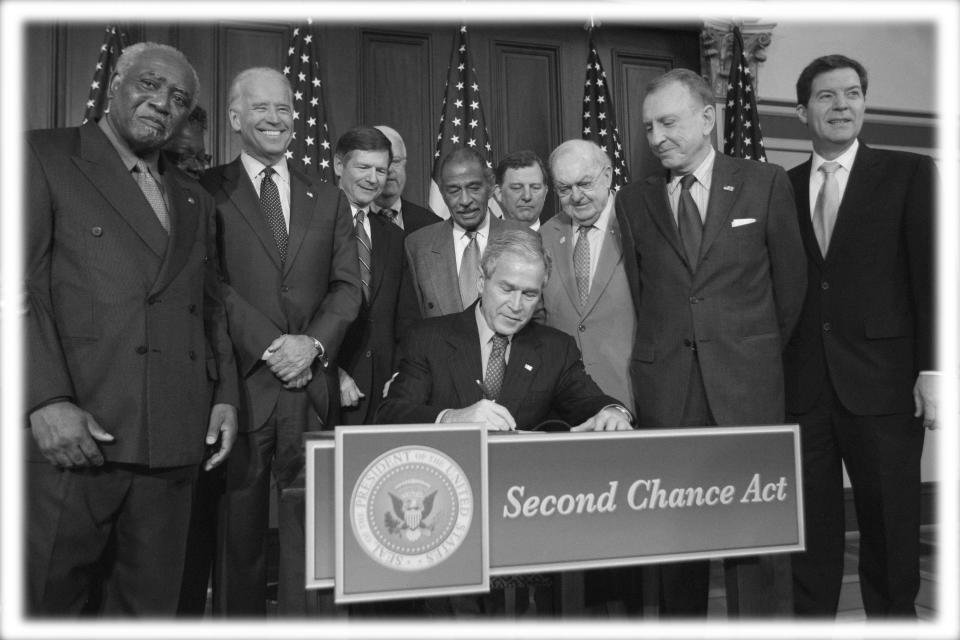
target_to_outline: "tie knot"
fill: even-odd
[[[272,167],[265,167],[262,172],[264,178],[268,179],[272,178],[271,177],[273,173],[274,175],[275,171]]]
[[[837,171],[840,167],[840,163],[833,161],[829,161],[824,163],[819,167],[819,171],[820,171],[827,175],[830,175]]]
[[[465,236],[469,238],[470,242],[471,241],[475,240],[477,235],[477,231],[475,230],[465,231]]]
[[[493,349],[504,349],[508,342],[508,337],[502,334],[497,333],[491,338]]]
[[[680,181],[682,189],[688,191],[696,181],[696,177],[692,174],[688,174],[681,177]]]
[[[147,175],[150,173],[149,168],[146,163],[141,159],[137,159],[135,165],[132,170],[139,173]]]
[[[363,224],[365,219],[366,213],[367,212],[363,209],[359,209],[356,215],[356,220],[357,224]]]
[[[580,236],[585,237],[590,230],[594,228],[594,225],[580,225],[578,228],[578,232]]]
[[[395,220],[399,214],[399,211],[392,209],[385,209],[380,209],[380,213],[385,216],[389,220]]]

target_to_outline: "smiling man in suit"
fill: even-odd
[[[27,612],[35,616],[77,616],[94,594],[101,594],[99,613],[112,616],[171,616],[177,609],[193,489],[206,442],[212,454],[204,466],[208,470],[224,460],[236,435],[236,373],[216,271],[212,200],[197,184],[164,159],[159,152],[194,107],[199,83],[195,72],[181,52],[164,44],[138,43],[125,49],[108,86],[109,112],[98,122],[75,128],[31,132],[28,137],[26,201],[26,396],[31,434],[27,447]]]
[[[335,369],[327,364],[336,357],[347,329],[357,314],[361,299],[357,249],[349,211],[338,211],[339,194],[332,186],[316,182],[289,166],[285,155],[293,130],[293,95],[288,81],[280,72],[267,68],[252,68],[239,73],[229,88],[229,122],[240,136],[242,152],[233,162],[206,171],[201,182],[216,200],[220,256],[226,291],[225,302],[241,380],[240,431],[236,455],[228,467],[223,521],[224,547],[220,558],[218,607],[231,614],[264,616],[266,596],[265,540],[268,514],[270,474],[274,474],[279,490],[291,485],[304,465],[302,431],[328,426],[335,420],[339,397]]]
[[[638,424],[643,427],[780,424],[785,420],[782,351],[796,323],[805,292],[804,256],[790,184],[784,171],[776,166],[718,155],[710,143],[715,120],[712,91],[706,81],[691,70],[675,69],[652,81],[641,107],[648,143],[667,173],[629,184],[617,193],[616,206],[620,220],[626,223],[623,236],[628,275],[637,312],[637,327],[631,369]],[[709,565],[705,560],[661,566],[661,611],[663,615],[702,616],[706,614]]]
[[[801,425],[807,550],[793,558],[795,605],[797,615],[836,616],[843,572],[845,526],[842,463],[846,465],[853,489],[860,537],[860,588],[867,617],[916,616],[914,603],[919,587],[920,462],[925,428],[936,425],[936,380],[933,340],[934,244],[934,165],[929,157],[908,153],[876,150],[858,141],[866,106],[867,72],[859,62],[841,55],[828,55],[812,61],[797,80],[797,114],[812,136],[813,158],[790,171],[808,264],[808,290],[800,321],[785,354],[788,419]]]

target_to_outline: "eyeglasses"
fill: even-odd
[[[583,180],[573,185],[568,185],[555,182],[555,191],[560,198],[564,199],[570,196],[574,187],[576,187],[580,192],[589,193],[595,189],[598,181],[604,173],[605,170],[600,170],[602,171],[589,180]]]

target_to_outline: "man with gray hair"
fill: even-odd
[[[98,122],[72,128],[30,132],[26,162],[26,403],[32,437],[27,436],[27,613],[39,616],[76,616],[96,602],[98,614],[114,616],[171,616],[177,610],[193,490],[201,461],[207,471],[224,461],[237,435],[237,374],[214,261],[213,201],[195,182],[165,160],[160,151],[195,106],[199,84],[195,71],[179,50],[154,43],[138,43],[125,49],[108,86],[109,112]]]
[[[287,164],[285,153],[293,132],[293,96],[288,80],[277,70],[257,66],[240,72],[230,86],[228,115],[231,128],[240,135],[241,153],[233,162],[207,170],[200,182],[216,199],[221,268],[226,288],[225,302],[241,380],[240,431],[236,455],[227,468],[222,527],[225,538],[220,564],[216,607],[232,615],[265,615],[266,589],[265,543],[271,472],[280,491],[291,486],[304,466],[302,431],[335,425],[340,397],[336,369],[327,365],[336,358],[347,329],[358,313],[361,299],[357,246],[349,207],[339,208],[340,190],[302,174]]]
[[[401,197],[406,184],[407,149],[402,137],[395,129],[385,125],[377,125],[375,128],[385,135],[391,144],[392,157],[386,181],[381,193],[376,199],[373,206],[375,212],[386,217],[402,229],[407,235],[423,227],[441,220],[435,213]]]

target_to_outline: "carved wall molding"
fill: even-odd
[[[755,81],[759,85],[758,63],[765,61],[767,56],[765,50],[772,42],[772,32],[777,23],[760,23],[755,20],[705,20],[701,35],[701,70],[710,83],[716,99],[721,102],[725,100],[732,48],[734,26],[739,26],[744,42],[744,51]],[[759,87],[754,88],[759,93]]]

